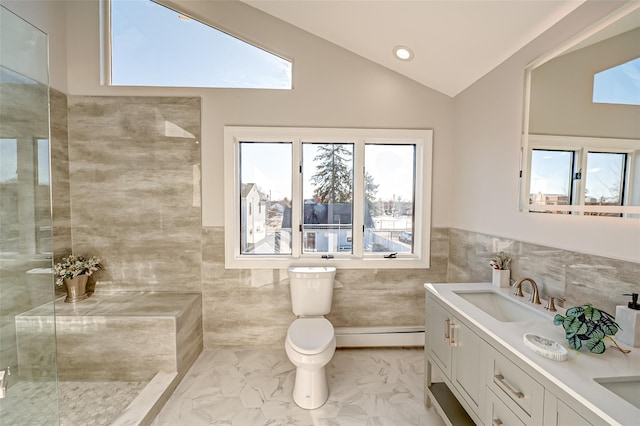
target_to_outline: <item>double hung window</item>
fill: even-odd
[[[343,266],[350,268],[428,268],[429,248],[432,131],[426,130],[410,130],[225,127],[225,256],[227,268],[284,268],[294,264]]]

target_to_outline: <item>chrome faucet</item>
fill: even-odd
[[[515,282],[513,286],[515,290],[513,294],[520,297],[524,297],[522,290],[522,283],[526,281],[530,282],[532,288],[532,292],[528,302],[535,304],[541,304],[539,297],[539,293],[537,284],[535,282],[532,278],[524,277],[526,278],[522,278]]]
[[[0,399],[5,398],[8,379],[8,377],[10,374],[10,367],[6,367],[5,369],[0,370]]]

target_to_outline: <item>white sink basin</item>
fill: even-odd
[[[527,302],[522,302],[514,300],[503,295],[492,291],[455,291],[454,293],[490,315],[494,318],[502,322],[548,321],[551,321],[551,317],[533,309],[526,305]]]
[[[638,408],[640,408],[640,377],[622,377],[600,378],[593,379],[598,383],[626,401]]]

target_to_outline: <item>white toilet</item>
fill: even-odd
[[[293,395],[294,402],[303,409],[314,409],[322,406],[328,399],[328,388],[325,367],[333,357],[336,347],[336,342],[333,325],[323,317],[331,311],[334,280],[336,269],[332,267],[293,267],[288,269],[293,313],[299,317],[290,326],[287,333],[285,348],[289,360],[297,367]]]

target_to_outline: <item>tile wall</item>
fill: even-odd
[[[283,345],[288,326],[296,318],[292,312],[289,291],[289,281],[285,270],[224,270],[224,230],[221,226],[203,228],[202,248],[204,345],[205,349],[223,345]],[[332,310],[327,317],[335,327],[421,325],[424,321],[424,282],[446,282],[448,247],[448,230],[435,228],[432,232],[431,245],[431,270],[398,270],[380,269],[358,270],[341,270],[337,271]]]
[[[54,89],[50,89],[50,142],[51,164],[52,221],[53,227],[53,252],[55,263],[72,252],[71,228],[71,221],[69,175],[69,156],[67,102],[67,96]]]
[[[202,292],[203,301],[204,349],[225,345],[253,345],[278,346],[283,343],[288,326],[294,318],[290,305],[288,281],[285,270],[224,270],[223,227],[201,227],[199,192],[200,142],[200,100],[196,98],[118,97],[89,97],[69,96],[68,101],[68,141],[71,232],[75,253],[98,254],[104,259],[106,270],[100,273],[97,290]],[[338,270],[333,309],[328,317],[335,326],[418,325],[423,323],[424,283],[489,281],[491,272],[487,262],[496,251],[505,250],[513,255],[513,277],[532,276],[540,285],[542,293],[565,297],[568,304],[598,301],[598,306],[611,312],[624,300],[619,294],[638,290],[639,264],[583,254],[455,229],[433,228],[431,239],[431,268],[427,270]],[[54,206],[54,221],[64,221],[64,209]],[[64,166],[54,164],[54,169],[59,171],[64,192]],[[64,162],[64,154],[53,155],[54,161]],[[63,102],[53,102],[52,108],[63,108]]]
[[[448,282],[459,282],[491,281],[491,272],[488,263],[495,253],[503,250],[509,252],[512,257],[512,279],[527,277],[533,278],[539,286],[541,297],[545,299],[549,296],[563,297],[567,307],[588,303],[615,315],[615,305],[626,304],[628,298],[621,294],[640,291],[640,263],[636,263],[570,251],[493,236],[455,229],[449,229],[450,251],[448,267]]]
[[[200,186],[200,98],[132,97],[93,97],[69,96],[68,103],[70,203],[71,207],[73,249],[77,254],[98,255],[104,260],[105,270],[100,272],[98,290],[200,292],[201,239]]]

